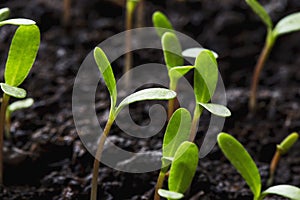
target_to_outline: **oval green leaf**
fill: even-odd
[[[280,20],[275,27],[273,31],[276,37],[277,36],[292,32],[300,30],[300,12],[298,12],[289,15]]]
[[[246,2],[251,8],[260,18],[267,27],[267,28],[271,30],[273,26],[272,20],[271,19],[269,15],[261,4],[256,1],[258,0],[246,0]]]
[[[121,110],[124,107],[132,103],[140,101],[149,100],[167,100],[172,99],[176,97],[176,92],[173,91],[168,89],[162,88],[151,88],[149,89],[144,89],[136,92],[130,95],[123,100],[118,106],[116,110],[116,114],[118,114]]]
[[[12,40],[9,52],[4,75],[5,79],[5,83],[11,86],[15,86],[16,87],[20,85],[28,75],[29,72],[35,60],[38,50],[40,42],[40,35],[39,28],[35,25],[28,26],[20,26],[16,31]]]
[[[35,21],[28,19],[20,18],[16,18],[14,19],[10,19],[2,21],[0,21],[0,26],[7,25],[18,25],[16,26],[21,25],[27,26],[30,25],[35,25],[36,23]]]
[[[190,113],[187,109],[182,108],[178,108],[173,114],[170,119],[166,129],[163,142],[162,153],[163,157],[167,158],[168,157],[174,157],[175,153],[179,147],[184,141],[188,141],[190,132],[191,125],[191,121],[192,121]],[[165,167],[165,163],[163,161],[163,167]]]
[[[207,50],[203,50],[197,57],[195,62],[194,79],[194,91],[197,103],[206,103],[210,100],[214,93],[217,84],[218,78],[218,69],[217,62],[211,51]]]
[[[230,111],[226,106],[218,104],[208,103],[197,103],[199,104],[207,110],[213,114],[217,116],[223,117],[227,117],[231,116],[231,112]]]
[[[16,101],[9,105],[7,109],[8,111],[12,113],[13,112],[17,110],[28,108],[32,106],[34,102],[35,101],[31,98],[27,98],[27,99]]]
[[[152,16],[152,20],[153,24],[156,29],[156,31],[160,38],[161,37],[162,37],[164,33],[169,32],[174,32],[174,29],[172,25],[166,16],[162,13],[158,11],[156,11]]]
[[[169,69],[176,66],[182,66],[184,62],[182,55],[182,50],[181,45],[176,35],[175,34],[170,32],[166,32],[162,37],[162,46],[164,54],[164,57],[166,64],[168,68]]]
[[[170,191],[172,191],[180,193],[184,193],[189,187],[192,181],[196,171],[198,163],[198,149],[196,145],[194,143],[185,141],[181,144],[175,154],[174,159],[171,166],[170,171],[168,182],[168,186]]]
[[[24,89],[12,86],[9,85],[4,83],[0,83],[1,88],[4,93],[10,96],[17,98],[25,98],[26,96],[26,91]]]
[[[185,196],[183,194],[171,191],[162,189],[159,189],[158,192],[158,194],[162,197],[169,199],[173,199],[175,200],[179,199],[181,199]]]
[[[111,100],[112,101],[111,103],[113,107],[115,107],[117,99],[117,94],[116,81],[113,72],[112,68],[108,59],[102,49],[98,47],[97,46],[94,50],[94,58],[97,65],[102,76],[110,94]]]
[[[245,149],[240,142],[230,135],[226,133],[220,133],[217,139],[219,146],[226,157],[242,176],[250,188],[254,195],[255,199],[258,199],[260,195],[261,189],[261,180],[259,172],[257,167],[255,163],[249,154]]]
[[[191,48],[183,50],[182,54],[184,57],[188,57],[195,58],[203,51],[206,50],[210,50],[208,49],[196,47],[195,48]],[[216,52],[212,51],[211,51],[216,59],[218,58],[218,54]]]
[[[178,80],[179,79],[187,73],[192,69],[195,67],[193,66],[178,66],[176,67],[172,67],[169,71],[169,77],[174,80]]]
[[[9,8],[3,8],[1,9],[0,10],[0,22],[8,18],[10,13],[10,12]]]
[[[295,143],[298,139],[299,138],[299,134],[295,132],[293,133],[292,133],[283,140],[277,147],[281,155],[282,155],[286,154],[289,150]]]
[[[266,196],[270,194],[275,195],[276,195],[288,198],[292,200],[299,200],[300,198],[300,188],[296,187],[297,186],[285,185],[278,185],[269,188],[263,192],[260,198],[261,199],[262,199]]]

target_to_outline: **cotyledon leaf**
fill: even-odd
[[[275,185],[277,186],[273,186],[267,189],[263,192],[262,193],[260,199],[261,200],[266,196],[270,194],[275,195],[276,195],[288,198],[292,200],[299,200],[300,198],[300,188],[296,187],[297,186],[285,185]]]
[[[26,26],[30,25],[34,25],[37,23],[34,21],[29,19],[19,18],[13,18],[15,19],[11,19],[0,21],[0,27],[6,25],[21,25]]]
[[[182,54],[182,50],[181,45],[177,37],[174,33],[168,32],[166,32],[162,37],[161,42],[162,40],[162,46],[164,54],[165,61],[168,69],[178,66],[182,66],[184,63],[183,57],[181,56]]]
[[[185,141],[180,145],[175,154],[174,159],[171,166],[169,175],[168,184],[169,190],[172,191],[179,193],[184,193],[189,187],[192,181],[196,171],[198,163],[199,158],[198,157],[198,149],[196,145],[194,143]]]
[[[4,76],[5,78],[5,83],[11,86],[15,86],[16,87],[20,85],[28,75],[29,72],[35,60],[38,50],[40,42],[40,33],[39,28],[35,25],[28,26],[20,26],[16,31],[13,38],[11,43],[7,61],[6,64]]]
[[[220,133],[217,139],[219,146],[226,157],[242,176],[250,188],[252,192],[254,195],[255,199],[258,199],[260,195],[261,189],[261,180],[259,172],[257,167],[255,163],[249,154],[239,141],[238,141],[232,136],[226,133]]]
[[[298,12],[289,15],[280,20],[276,25],[273,31],[276,37],[277,36],[292,32],[300,30],[300,12]]]
[[[175,153],[181,144],[189,139],[189,135],[191,126],[191,116],[188,110],[184,108],[178,108],[173,114],[170,119],[166,129],[164,137],[162,150],[163,158],[164,158],[172,157],[174,157]],[[164,159],[163,160],[163,167],[165,167],[164,160]]]
[[[212,97],[216,88],[217,83],[218,79],[218,69],[217,62],[211,51],[207,50],[203,50],[197,57],[195,62],[194,79],[194,91],[197,103],[207,103]]]
[[[26,96],[26,91],[24,89],[12,86],[9,85],[4,83],[0,83],[1,88],[4,93],[10,96],[17,98],[25,98]]]
[[[205,108],[207,110],[213,114],[217,116],[223,117],[227,117],[231,116],[231,113],[229,109],[225,106],[220,104],[208,103],[197,103],[199,104]]]
[[[175,200],[180,199],[181,199],[185,196],[183,194],[167,190],[163,189],[159,189],[158,192],[158,194],[162,197],[169,199]]]
[[[112,102],[112,107],[115,107],[117,99],[117,94],[116,81],[113,72],[112,68],[109,61],[104,52],[101,48],[97,47],[94,50],[94,58],[97,65],[102,76],[110,94]]]
[[[176,97],[176,92],[173,91],[168,89],[162,88],[151,88],[147,89],[144,89],[136,92],[126,97],[118,106],[116,110],[116,114],[118,114],[121,110],[124,107],[132,103],[140,101],[149,100],[167,100],[172,99]]]
[[[156,29],[156,31],[160,38],[161,37],[162,37],[164,33],[169,32],[174,32],[174,29],[172,25],[168,19],[162,12],[156,11],[152,16],[152,20],[153,24]]]
[[[260,18],[268,28],[268,29],[272,29],[273,25],[272,21],[269,15],[264,8],[259,2],[256,1],[258,0],[246,0],[246,2],[252,9]]]

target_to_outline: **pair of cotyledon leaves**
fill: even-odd
[[[274,28],[273,23],[269,15],[261,4],[256,0],[246,0],[246,2],[252,9],[260,18],[266,26],[268,30],[272,32],[272,35],[274,39],[281,35],[300,30],[300,12],[294,13],[287,16],[281,19],[275,26]]]
[[[239,141],[230,135],[226,133],[220,133],[217,139],[220,147],[224,154],[229,160],[232,164],[242,176],[250,188],[254,196],[254,200],[262,200],[266,195],[272,194],[281,196],[295,200],[300,200],[300,189],[297,187],[289,185],[279,185],[271,187],[262,192],[261,191],[261,179],[258,168],[253,160],[249,154]],[[287,152],[290,147],[297,141],[298,137],[298,133],[293,133],[288,137],[279,145],[283,152]]]
[[[4,8],[0,10],[0,26],[7,25],[15,25],[19,26],[16,31],[14,35],[11,43],[4,74],[5,83],[0,83],[1,88],[5,94],[18,98],[24,98],[26,95],[26,91],[23,89],[18,87],[25,79],[27,77],[36,57],[40,42],[40,34],[39,30],[34,21],[27,19],[20,18],[14,19],[9,19],[5,20],[9,15],[9,8]]]
[[[180,43],[176,35],[172,25],[166,16],[158,11],[153,14],[152,20],[158,34],[161,38],[162,42],[162,47],[164,52],[164,56],[170,79],[170,88],[175,90],[179,79],[192,69],[194,69],[194,91],[197,104],[203,107],[213,114],[219,116],[223,117],[227,117],[231,115],[230,111],[225,107],[226,106],[210,103],[208,103],[213,95],[218,81],[218,68],[216,59],[218,54],[203,48],[193,48],[182,51]],[[194,66],[183,66],[184,63],[183,56],[188,57],[192,57],[196,58]]]

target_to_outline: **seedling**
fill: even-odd
[[[126,25],[125,42],[125,46],[127,52],[129,52],[125,54],[125,64],[124,73],[127,73],[130,69],[132,65],[132,54],[130,50],[131,50],[131,44],[132,36],[130,31],[129,30],[133,28],[133,17],[135,9],[137,5],[137,3],[141,0],[126,0]],[[126,76],[125,78],[125,82],[126,86],[129,86],[130,76]]]
[[[94,164],[92,181],[91,200],[97,200],[97,185],[99,169],[99,161],[101,160],[104,144],[113,123],[120,111],[126,106],[132,103],[145,100],[168,100],[176,97],[176,93],[168,89],[160,88],[155,88],[145,89],[134,93],[128,96],[120,102],[120,103],[117,107],[116,103],[117,99],[117,94],[116,81],[110,63],[105,54],[99,47],[96,47],[94,51],[94,58],[98,67],[103,78],[110,95],[111,103],[109,115],[108,120],[105,126],[103,133],[100,137],[95,157]]]
[[[168,181],[168,186],[169,190],[159,189],[158,191],[159,195],[166,198],[170,200],[183,198],[185,192],[186,192],[190,185],[192,181],[196,171],[198,164],[198,149],[196,145],[194,143],[185,141],[181,144],[177,150],[174,156],[170,170]]]
[[[176,35],[171,23],[165,15],[158,11],[153,14],[152,19],[153,23],[156,28],[157,33],[161,38],[163,51],[164,53],[164,57],[168,71],[170,81],[169,88],[172,90],[176,91],[178,80],[192,69],[194,69],[196,65],[192,66],[183,66],[184,63],[183,56],[188,57],[192,57],[197,58],[197,56],[208,49],[200,48],[193,48],[187,49],[183,51],[179,40]],[[169,120],[174,110],[174,106],[175,100],[169,100],[168,109],[168,118]],[[195,119],[194,124],[194,130],[195,130],[199,122]],[[217,54],[211,51],[206,51],[213,53],[216,59],[218,56]],[[217,73],[217,68],[216,71]]]
[[[169,169],[169,167],[175,155],[176,151],[183,142],[188,140],[189,138],[190,131],[191,125],[191,116],[188,110],[187,110],[183,108],[179,108],[174,112],[169,121],[166,129],[163,142],[162,153],[162,167],[160,171],[156,186],[154,200],[159,200],[160,198],[158,191],[162,187],[165,176]]]
[[[279,161],[281,156],[286,154],[293,145],[295,144],[299,137],[298,133],[294,132],[295,133],[292,133],[284,139],[281,143],[277,145],[277,148],[270,165],[270,176],[268,180],[268,186],[272,185],[274,177],[275,172]]]
[[[279,185],[271,187],[262,192],[261,191],[262,184],[261,183],[261,179],[258,168],[253,160],[247,151],[240,142],[230,135],[226,133],[220,133],[218,136],[218,142],[219,146],[224,154],[231,163],[234,166],[244,179],[250,188],[253,194],[253,200],[262,200],[266,195],[272,194],[281,196],[295,200],[300,200],[300,189],[294,186],[288,185]]]
[[[0,86],[3,92],[3,95],[0,112],[0,185],[4,184],[3,183],[3,139],[7,106],[8,106],[9,100],[11,96],[17,98],[22,98],[26,97],[26,91],[23,89],[18,87],[24,80],[27,77],[36,57],[40,42],[40,34],[39,29],[32,20],[20,18],[16,19],[10,19],[4,20],[9,16],[9,11],[6,7],[2,9],[0,9],[0,26],[7,25],[7,24],[14,25],[20,25],[16,31],[13,37],[8,56],[5,69],[4,75],[5,83],[0,83]]]
[[[18,110],[28,108],[32,106],[34,102],[35,101],[31,98],[26,98],[28,99],[16,101],[8,105],[6,112],[5,121],[5,133],[7,138],[10,138],[10,133],[11,121],[11,117],[12,113]]]
[[[253,111],[255,110],[257,101],[257,90],[259,79],[261,72],[270,53],[278,37],[282,35],[300,30],[300,12],[294,13],[282,18],[274,27],[271,18],[262,5],[256,0],[246,0],[246,2],[258,16],[266,26],[267,30],[267,35],[265,41],[264,47],[259,56],[257,63],[255,67],[254,72],[252,79],[250,94],[249,105],[250,110]]]

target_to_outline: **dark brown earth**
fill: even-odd
[[[0,198],[4,200],[9,199],[62,199],[88,199],[89,195],[93,158],[85,149],[78,137],[72,117],[71,100],[73,83],[80,65],[87,54],[99,43],[109,37],[124,30],[124,8],[107,1],[93,0],[87,1],[79,0],[73,1],[71,24],[67,27],[62,27],[62,1],[35,0],[27,1],[7,0],[0,3],[0,7],[9,7],[12,12],[11,17],[27,17],[36,21],[41,31],[42,41],[37,60],[28,78],[22,86],[28,90],[28,96],[34,98],[35,102],[34,106],[28,109],[16,112],[13,116],[11,139],[5,141],[5,186],[0,189]],[[205,0],[180,2],[168,1],[154,1],[146,0],[145,25],[151,27],[151,16],[154,11],[161,10],[169,16],[176,29],[194,38],[202,45],[219,53],[219,66],[227,91],[228,105],[233,115],[227,119],[223,130],[233,135],[242,142],[258,164],[263,181],[264,188],[268,174],[269,163],[275,150],[276,144],[291,132],[300,130],[300,80],[299,33],[295,33],[279,38],[267,62],[261,78],[258,96],[258,112],[254,115],[249,115],[247,104],[249,87],[254,64],[263,45],[265,33],[265,27],[242,0]],[[190,190],[186,194],[186,199],[214,199],[252,199],[250,191],[241,177],[223,156],[219,148],[215,146],[212,152],[199,162],[199,166]],[[158,172],[139,174],[123,173],[101,165],[100,173],[99,196],[103,199],[130,199],[134,200],[151,199]],[[279,164],[274,184],[290,184],[300,187],[300,142],[298,142],[288,155],[283,157]],[[161,145],[162,135],[152,138],[151,142],[140,141],[123,136],[115,125],[112,131],[112,139],[121,147],[137,151],[143,147],[149,150],[156,148],[150,145]],[[296,0],[273,1],[262,1],[268,9],[274,22],[286,15],[300,10],[300,1]],[[10,26],[0,27],[1,80],[2,79],[8,48],[15,28]],[[96,97],[98,115],[101,125],[105,123],[104,113],[109,110],[109,97],[101,84]],[[154,51],[149,58],[149,53],[140,51],[135,54],[136,64],[148,62],[162,62],[162,52]],[[138,125],[148,120],[146,104],[136,104],[131,111]],[[121,76],[123,57],[114,62],[114,70],[117,77]],[[205,130],[206,116],[199,131]],[[267,199],[282,199],[274,196]],[[197,141],[201,141],[200,133]]]

